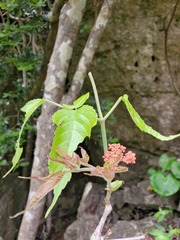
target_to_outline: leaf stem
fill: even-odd
[[[104,117],[105,121],[107,119],[116,108],[118,106],[122,99],[122,97],[119,97],[115,104],[113,106],[109,111]]]
[[[44,102],[47,102],[56,106],[60,108],[64,108],[63,107],[62,105],[47,99],[43,99],[46,101]]]
[[[108,149],[107,144],[107,137],[106,130],[105,121],[106,119],[104,118],[102,113],[99,99],[97,89],[91,72],[89,72],[88,75],[90,79],[92,86],[93,90],[96,103],[98,113],[99,117],[99,120],[101,127],[102,140],[103,144],[104,153],[106,153]]]

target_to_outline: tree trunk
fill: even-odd
[[[73,0],[65,4],[61,12],[60,16],[57,36],[56,41],[49,65],[46,79],[45,83],[44,98],[57,102],[59,102],[64,92],[64,88],[68,67],[77,33],[79,24],[80,22],[85,8],[86,0],[79,0],[73,1]],[[51,147],[54,129],[51,119],[52,114],[55,112],[56,108],[48,103],[45,103],[42,108],[41,114],[38,119],[37,126],[37,136],[35,149],[33,166],[31,176],[43,176],[47,175],[47,169],[48,157]],[[18,237],[18,240],[22,240],[26,239],[30,240],[34,240],[36,235],[37,230],[43,210],[45,201],[45,197],[35,206],[30,210],[26,211],[23,217]],[[39,187],[41,183],[31,179],[28,201]]]
[[[77,34],[84,10],[85,10],[86,0],[71,0],[63,6],[60,16],[57,36],[54,48],[49,65],[45,83],[44,98],[57,102],[72,103],[77,97],[81,89],[89,67],[99,43],[100,38],[107,24],[110,15],[110,11],[113,5],[117,1],[113,0],[105,0],[100,11],[95,24],[91,32],[81,57],[76,71],[70,88],[67,94],[65,94],[65,84],[73,49]],[[50,119],[56,108],[46,103],[42,106],[42,111],[37,123],[37,135],[34,160],[31,176],[45,176],[47,173],[47,161],[51,146],[53,136],[54,128]],[[35,206],[30,210],[25,212],[19,232],[18,240],[22,240],[26,239],[31,240],[35,239],[36,234],[40,219],[42,214],[45,201],[45,197]],[[29,200],[40,185],[36,180],[31,180],[30,189],[28,199]]]

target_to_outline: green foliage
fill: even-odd
[[[156,237],[153,239],[158,240],[169,240],[176,236],[176,237],[179,236],[180,232],[180,229],[176,228],[172,229],[174,228],[170,227],[169,228],[167,231],[164,227],[160,226],[156,226],[158,227],[155,229],[150,230],[149,233],[151,235]]]
[[[180,134],[175,135],[165,136],[162,135],[156,131],[151,127],[146,124],[140,116],[135,110],[131,104],[128,99],[128,95],[126,94],[121,97],[122,101],[124,102],[130,115],[132,119],[136,125],[140,130],[149,134],[162,141],[167,141],[172,140],[180,136]]]
[[[14,143],[18,137],[19,127],[19,121],[21,121],[18,116],[19,108],[23,105],[24,101],[29,95],[28,95],[31,89],[36,82],[37,74],[41,66],[43,54],[43,48],[47,33],[48,23],[44,15],[46,15],[49,10],[48,5],[46,0],[1,0],[0,3],[0,51],[1,55],[0,60],[0,95],[3,99],[0,99],[0,140],[1,144],[0,149],[1,154],[0,159],[3,163],[1,166],[9,165],[9,160],[11,157],[14,147]],[[24,133],[23,142],[26,142],[26,137]],[[31,129],[26,130],[26,136],[29,131],[33,130]],[[24,165],[21,161],[21,166]]]
[[[116,181],[111,182],[111,188],[106,187],[105,189],[108,191],[113,192],[117,190],[122,186],[124,182],[119,180],[114,180]]]
[[[86,137],[90,137],[91,133],[91,129],[96,125],[97,121],[97,115],[95,111],[92,107],[87,105],[83,105],[88,98],[89,97],[89,93],[82,96],[75,101],[74,101],[72,106],[63,105],[64,109],[58,110],[52,117],[53,122],[57,125],[51,150],[50,154],[50,158],[57,157],[57,148],[61,149],[67,152],[68,155],[72,155],[72,154],[77,148],[80,143],[83,142]],[[46,217],[55,204],[62,191],[70,180],[71,178],[71,173],[66,173],[61,181],[54,189],[54,196],[53,201],[46,214]],[[49,161],[49,173],[55,172],[59,170],[65,170],[61,164],[55,162]]]
[[[151,176],[150,177],[150,184],[155,192],[164,197],[167,197],[172,195],[179,191],[180,187],[180,162],[175,156],[171,157],[167,156],[169,155],[165,153],[163,154],[162,154],[159,160],[159,165],[160,169],[156,170],[151,168],[148,170],[148,172]]]
[[[48,9],[46,0],[36,0],[38,1],[30,0],[2,0],[0,3],[1,14],[0,17],[0,50],[1,54],[0,63],[0,91],[5,92],[5,91],[12,92],[14,96],[10,97],[10,102],[13,103],[15,97],[18,102],[24,101],[24,99],[27,95],[27,91],[32,87],[35,81],[42,61],[44,40],[44,34],[46,35],[48,24],[43,15],[46,14]]]
[[[127,167],[117,166],[112,165],[106,161],[103,167],[98,166],[96,167],[90,165],[86,160],[89,159],[84,150],[81,151],[82,159],[76,154],[74,152],[77,148],[79,144],[83,142],[86,137],[90,137],[92,128],[97,124],[97,114],[93,107],[84,104],[89,97],[89,92],[79,98],[70,105],[64,104],[60,105],[51,101],[44,99],[36,99],[28,102],[21,110],[25,112],[25,119],[22,125],[16,145],[16,152],[12,161],[13,165],[12,167],[5,176],[17,165],[21,156],[23,150],[20,146],[20,140],[24,126],[34,111],[42,104],[46,101],[62,108],[53,114],[52,120],[57,126],[55,132],[49,159],[49,175],[43,179],[45,182],[38,190],[33,198],[29,207],[39,201],[47,193],[52,190],[54,191],[54,198],[45,216],[47,216],[52,209],[61,193],[71,178],[71,172],[87,169],[90,173],[89,176],[101,176],[105,178],[103,174],[107,173],[109,179],[113,179],[116,172],[122,172],[127,171]],[[160,134],[147,125],[144,122],[128,100],[128,96],[126,95],[119,98],[118,103],[115,103],[104,118],[98,121],[105,123],[106,117],[110,115],[121,99],[123,100],[133,120],[138,128],[162,140],[170,140],[180,135],[173,135],[175,136],[166,137]],[[119,180],[112,182],[108,180],[106,190],[110,192],[107,196],[112,192],[120,188],[124,181],[119,181]],[[167,166],[163,169],[168,169],[173,166],[173,171],[176,175],[180,174],[177,171],[177,165],[174,165],[175,160],[171,158],[171,164],[167,161],[166,157],[161,158],[160,164],[164,166],[164,161]],[[168,184],[163,188],[167,195],[167,185],[170,184],[175,175],[168,177]],[[75,170],[68,166],[68,160],[71,164],[70,166],[76,166]],[[64,162],[63,159],[62,152],[64,152],[66,156]],[[132,152],[131,154],[134,162],[135,157]],[[151,171],[152,175],[156,173],[155,170]],[[162,175],[160,182],[164,181]],[[59,153],[60,152],[60,159],[58,159]],[[81,164],[84,168],[80,169]],[[104,123],[102,127],[106,127]],[[113,166],[113,170],[109,168]],[[58,151],[59,148],[61,151]]]
[[[12,171],[19,161],[23,151],[23,149],[24,148],[20,147],[20,141],[23,130],[25,125],[29,118],[32,114],[38,107],[43,104],[45,100],[43,99],[35,99],[30,101],[22,108],[21,109],[24,113],[25,111],[25,118],[20,131],[19,134],[19,136],[16,142],[16,151],[14,156],[12,160],[12,163],[13,165],[10,170],[6,173],[4,177],[7,175]]]
[[[161,222],[166,220],[166,216],[173,213],[174,212],[170,209],[165,209],[159,208],[159,211],[156,212],[153,217],[158,221],[156,222]]]
[[[179,236],[180,232],[180,229],[178,228],[171,228],[173,227],[169,225],[167,228],[164,227],[160,224],[158,223],[161,222],[166,221],[166,216],[173,213],[173,211],[168,209],[162,210],[164,209],[159,208],[159,210],[153,217],[157,220],[158,224],[154,225],[157,227],[155,228],[154,228],[148,232],[151,235],[155,237],[155,240],[169,240],[174,238],[172,237],[175,237]]]

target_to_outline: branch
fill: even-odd
[[[63,6],[60,15],[58,29],[56,40],[48,67],[48,70],[45,83],[44,98],[47,98],[51,101],[59,102],[64,92],[63,88],[68,68],[68,65],[72,54],[72,50],[76,39],[76,37],[82,17],[86,3],[86,0],[71,0]],[[34,176],[43,176],[47,174],[47,157],[50,151],[53,137],[54,126],[49,116],[52,116],[57,107],[46,103],[42,106],[41,116],[38,118],[37,127],[37,134],[33,165],[31,175]],[[18,240],[22,240],[26,239],[30,240],[34,240],[36,235],[37,230],[44,207],[45,199],[42,199],[41,202],[37,203],[31,210],[27,210],[23,217],[23,219],[18,236]],[[29,193],[28,198],[30,200],[33,193],[39,188],[38,183],[33,180],[31,180]]]
[[[104,2],[102,6],[94,26],[90,34],[84,49],[77,68],[74,76],[72,82],[71,86],[68,92],[65,96],[63,100],[63,102],[70,103],[73,98],[74,101],[77,97],[81,89],[83,84],[89,68],[93,58],[96,51],[101,37],[107,25],[110,16],[111,10],[113,6],[116,2],[115,0],[104,0]]]
[[[167,64],[170,77],[171,84],[174,88],[177,94],[180,96],[180,92],[174,80],[172,71],[168,55],[168,35],[170,27],[171,24],[175,14],[179,1],[180,0],[177,0],[173,9],[173,11],[171,15],[170,19],[167,25],[167,27],[165,23],[165,22],[167,18],[167,15],[164,19],[164,23],[165,39],[165,56]]]
[[[135,237],[125,238],[111,239],[109,240],[141,240],[145,239],[145,235],[141,235],[143,236]]]
[[[105,223],[108,216],[111,212],[112,211],[112,207],[111,204],[106,204],[105,207],[103,214],[99,222],[99,223],[91,237],[90,240],[104,240],[104,237],[101,236],[102,231]]]

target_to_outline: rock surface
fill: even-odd
[[[134,221],[135,220],[129,221],[118,221],[111,229],[112,235],[111,233],[110,238],[123,238],[134,237],[138,237],[147,234],[147,231],[153,228],[154,227],[154,223],[151,218],[145,218],[140,220]]]
[[[106,222],[104,229],[104,235],[110,228],[112,233],[109,238],[116,237],[116,238],[140,236],[146,234],[148,230],[152,228],[154,225],[152,217],[147,217],[151,211],[153,212],[160,207],[166,207],[177,210],[177,199],[173,198],[169,201],[165,203],[161,198],[157,196],[153,193],[148,190],[148,181],[145,181],[131,187],[126,187],[113,193],[111,199],[111,203],[113,207],[113,211],[109,216]],[[86,186],[78,211],[77,218],[66,230],[64,236],[64,240],[89,240],[99,221],[104,209],[104,200],[105,194],[104,189],[102,185],[94,184],[89,182]],[[147,212],[147,208],[149,208],[149,212]]]
[[[165,29],[170,19],[175,5],[175,1],[166,0],[162,1],[144,1],[140,0],[130,1],[118,0],[114,8],[111,19],[104,34],[93,62],[91,69],[96,82],[100,97],[103,99],[110,98],[115,102],[118,97],[126,93],[129,95],[129,99],[135,108],[145,121],[155,129],[165,135],[177,134],[180,130],[180,126],[179,122],[180,116],[180,97],[175,89],[173,85],[176,84],[178,90],[180,93],[180,70],[179,66],[180,62],[179,58],[180,46],[180,3],[178,5],[169,28],[167,40],[167,47],[165,43],[166,29]],[[115,112],[116,118],[116,123],[110,124],[109,128],[112,130],[112,137],[119,137],[122,143],[132,148],[141,150],[141,158],[150,153],[156,156],[165,151],[169,151],[180,156],[180,143],[179,139],[168,142],[162,142],[142,132],[136,128],[122,102]],[[88,79],[85,84],[85,88],[88,92],[92,89]],[[172,76],[169,73],[167,61],[169,61],[171,66]],[[168,52],[168,60],[165,51],[166,47]],[[93,150],[97,150],[97,146]]]

